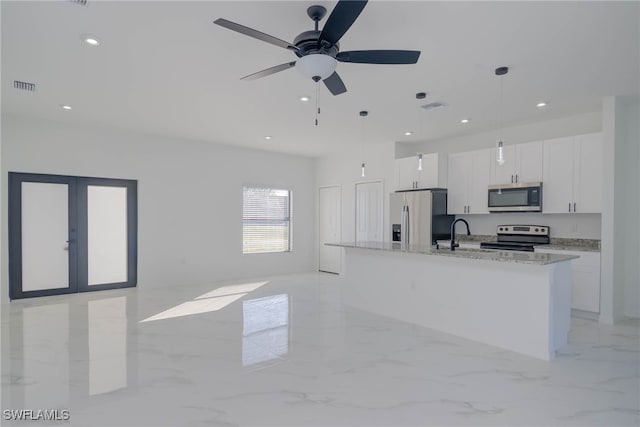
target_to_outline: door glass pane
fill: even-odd
[[[22,291],[29,291],[65,288],[69,288],[69,254],[67,241],[69,237],[68,222],[68,184],[22,182],[21,187],[22,253]]]
[[[87,186],[88,244],[88,286],[94,285],[126,282],[128,274],[127,265],[127,187],[92,186]]]

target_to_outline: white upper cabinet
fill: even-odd
[[[543,175],[543,141],[536,141],[522,144],[510,145],[505,146],[503,151],[505,160],[505,164],[499,165],[496,161],[491,162],[491,184],[500,184],[519,183],[538,182],[542,181]],[[496,147],[492,151],[492,158],[496,159]]]
[[[492,149],[484,149],[475,151],[452,154],[449,155],[448,169],[448,214],[479,214],[488,213],[487,199],[489,182],[491,157],[492,153]]]
[[[601,213],[602,209],[603,151],[602,133],[595,133],[577,136],[575,140],[578,151],[576,159],[578,161],[574,167],[574,200],[576,204],[574,211],[578,213]]]
[[[467,175],[471,168],[471,157],[465,153],[449,154],[448,167],[448,180],[447,203],[447,214],[466,214],[467,205],[468,179]]]
[[[574,137],[566,137],[545,141],[544,145],[543,196],[543,213],[566,213],[570,212],[573,195],[573,177]]]
[[[602,209],[602,179],[603,175],[602,162],[602,133],[596,133],[548,140],[544,142],[543,183],[543,213],[600,213]]]
[[[418,155],[406,158],[397,159],[395,162],[396,174],[396,190],[405,190],[429,188],[436,188],[441,186],[438,179],[439,175],[438,161],[439,157],[438,153],[422,154],[422,170],[418,171]]]

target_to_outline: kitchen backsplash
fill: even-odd
[[[496,235],[496,226],[501,225],[512,225],[516,224],[535,225],[544,225],[550,227],[550,238],[592,239],[601,240],[601,214],[552,214],[530,213],[492,213],[494,214],[462,215],[456,216],[464,218],[469,222],[471,233],[475,235]]]

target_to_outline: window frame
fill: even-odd
[[[287,186],[279,185],[274,186],[270,185],[249,183],[242,183],[242,216],[241,220],[242,224],[242,254],[245,255],[268,254],[284,254],[293,252],[293,189]],[[257,189],[277,191],[286,191],[288,194],[288,219],[286,220],[288,227],[287,250],[273,250],[254,252],[245,252],[244,227],[246,221],[252,221],[245,219],[245,203],[244,199],[245,189]],[[280,220],[279,218],[274,220]]]

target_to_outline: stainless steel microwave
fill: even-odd
[[[521,183],[493,185],[489,186],[488,193],[488,208],[489,212],[542,212],[542,182],[534,182],[532,183]]]

